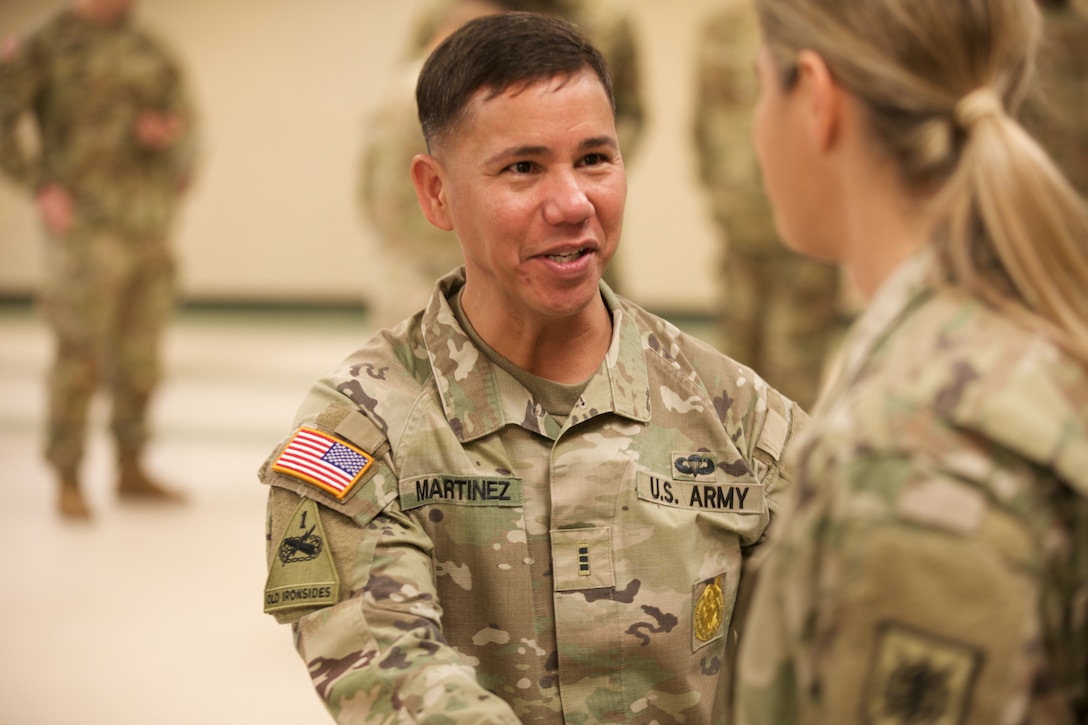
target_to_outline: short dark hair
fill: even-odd
[[[600,79],[615,115],[615,105],[611,77],[604,57],[581,33],[575,25],[556,16],[523,12],[507,12],[477,18],[468,22],[443,41],[426,60],[416,85],[416,97],[420,123],[429,149],[459,124],[472,97],[481,89],[489,89],[491,98],[515,86],[526,87],[540,81],[560,76],[572,76],[585,69],[591,69]]]

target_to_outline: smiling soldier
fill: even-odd
[[[430,222],[458,235],[465,267],[439,281],[427,307],[393,329],[380,332],[309,391],[294,428],[260,471],[269,488],[267,612],[293,625],[296,646],[330,712],[339,722],[580,722],[723,722],[737,621],[733,611],[745,556],[761,543],[789,478],[778,462],[806,419],[796,405],[765,385],[756,374],[613,293],[600,279],[619,242],[627,190],[609,75],[599,52],[567,22],[543,15],[512,13],[472,20],[435,50],[420,76],[416,94],[429,153],[415,158],[410,169],[420,204]]]

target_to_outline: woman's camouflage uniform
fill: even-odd
[[[754,598],[738,664],[738,725],[882,723],[1068,724],[1088,722],[1088,372],[1082,364],[962,292],[936,284],[928,250],[906,264],[884,287],[848,337],[838,378],[813,415],[809,437],[795,447],[796,508],[784,516]]]

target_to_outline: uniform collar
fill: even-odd
[[[618,297],[602,282],[602,295],[613,320],[613,332],[609,349],[601,365],[590,379],[564,426],[549,416],[518,381],[490,361],[473,343],[457,321],[448,299],[465,283],[463,267],[440,279],[422,317],[422,334],[446,417],[460,440],[466,442],[492,433],[507,425],[516,425],[554,440],[567,427],[604,413],[612,413],[643,422],[650,418],[648,374],[638,327],[633,318],[625,313]]]
[[[839,355],[832,367],[828,382],[820,396],[815,410],[824,408],[824,401],[836,399],[862,375],[873,352],[898,325],[900,321],[934,292],[937,279],[937,267],[936,252],[930,247],[924,247],[902,263],[882,285],[870,303],[851,328],[840,348]]]

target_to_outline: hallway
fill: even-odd
[[[84,475],[95,518],[90,525],[60,521],[54,514],[54,483],[40,456],[44,395],[43,374],[51,350],[46,328],[28,307],[0,306],[0,482],[6,494],[0,524],[6,554],[0,564],[0,637],[4,660],[0,686],[0,721],[8,725],[310,723],[329,721],[291,644],[290,632],[262,612],[264,488],[256,482],[256,469],[288,428],[307,385],[352,350],[367,334],[359,314],[194,311],[179,314],[166,339],[166,381],[153,413],[155,436],[148,468],[189,494],[187,506],[162,508],[120,505],[113,496],[112,447],[104,428],[105,404],[96,405]]]

